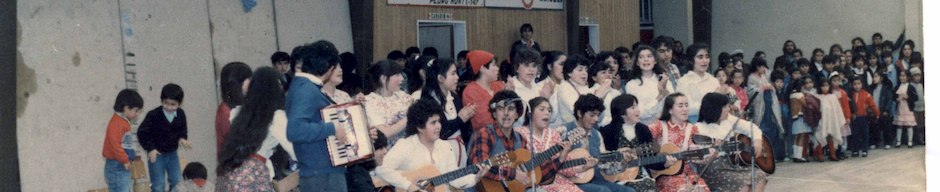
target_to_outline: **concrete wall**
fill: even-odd
[[[693,33],[692,0],[664,0],[660,1],[653,1],[652,5],[654,28],[654,38],[661,35],[670,36],[681,42],[685,45],[691,45],[690,41],[693,39]]]
[[[811,54],[813,49],[822,47],[827,53],[831,45],[837,43],[845,47],[849,46],[852,38],[861,37],[869,45],[872,33],[881,32],[886,40],[894,41],[906,26],[908,38],[914,40],[917,46],[916,51],[922,50],[922,24],[921,20],[922,10],[920,1],[892,1],[862,0],[840,1],[826,0],[822,1],[808,0],[775,1],[771,0],[723,0],[713,1],[712,54],[715,58],[722,51],[730,52],[736,49],[744,49],[745,60],[750,60],[754,53],[759,50],[766,51],[768,58],[774,58],[782,54],[783,43],[789,39],[793,40],[806,56]]]
[[[270,65],[269,56],[280,47],[288,52],[294,46],[324,39],[332,40],[341,51],[352,51],[352,41],[347,8],[347,2],[322,0],[314,1],[288,0],[272,2],[260,0],[251,12],[244,12],[239,1],[216,0],[200,1],[175,0],[165,1],[130,0],[64,1],[17,1],[16,21],[20,26],[17,37],[16,92],[16,132],[22,191],[81,191],[105,187],[101,151],[106,124],[112,112],[111,106],[118,91],[127,87],[125,80],[125,63],[134,63],[138,90],[145,100],[145,112],[158,106],[160,89],[167,83],[177,83],[183,87],[185,96],[182,108],[187,111],[190,139],[196,148],[191,151],[182,150],[181,155],[192,161],[201,161],[212,171],[216,165],[214,124],[215,110],[219,100],[216,74],[224,64],[233,61],[243,61],[255,67]]]

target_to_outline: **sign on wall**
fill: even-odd
[[[470,7],[484,7],[484,0],[388,0],[388,4],[407,5],[414,5],[437,6],[449,6]]]
[[[560,10],[564,9],[564,0],[486,0],[485,5],[487,7],[495,7],[512,8],[535,9],[547,9]]]

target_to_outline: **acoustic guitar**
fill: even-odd
[[[645,144],[623,152],[618,150],[600,154],[596,156],[591,156],[587,150],[582,148],[574,149],[568,154],[568,161],[564,162],[560,167],[559,170],[565,169],[586,164],[587,162],[586,158],[591,157],[598,159],[598,164],[601,164],[615,162],[624,162],[631,159],[624,159],[624,152],[632,152],[638,154],[645,154],[657,151],[658,145],[652,144]],[[567,178],[574,183],[581,184],[590,182],[594,177],[595,167],[591,167],[573,177]],[[623,173],[610,175],[614,177],[618,177]],[[637,175],[634,172],[634,177]]]
[[[775,171],[775,166],[774,155],[773,150],[766,136],[762,136],[762,143],[763,148],[762,155],[759,153],[753,161],[756,166],[763,171],[769,174],[773,174]],[[751,160],[753,151],[753,147],[751,138],[743,134],[736,135],[736,141],[740,142],[746,148],[735,155],[729,156],[734,163],[745,166],[750,166],[752,161]]]
[[[728,141],[718,146],[703,148],[702,149],[690,150],[680,152],[679,146],[670,143],[664,144],[660,147],[660,155],[652,157],[641,158],[636,161],[638,161],[659,163],[666,162],[668,156],[671,156],[677,159],[677,163],[663,170],[656,171],[652,174],[652,178],[656,178],[662,175],[674,175],[678,173],[686,162],[686,160],[701,160],[706,155],[710,153],[710,149],[716,149],[720,151],[735,151],[739,150],[740,143],[733,141]]]
[[[530,178],[535,177],[531,182],[538,182],[542,180],[541,175],[542,175],[540,165],[544,162],[552,159],[555,155],[563,150],[562,144],[557,144],[544,151],[534,155],[536,156],[531,156],[531,151],[524,149],[518,149],[511,152],[516,157],[511,164],[511,167],[517,167],[528,173],[525,175],[516,175],[516,177],[526,177]],[[512,192],[523,191],[530,186],[516,180],[495,180],[483,177],[477,187],[479,191],[488,192]],[[574,130],[567,132],[563,143],[573,143],[579,141],[588,134],[582,129],[574,129]]]
[[[640,167],[655,163],[644,164],[644,162],[640,162],[637,166],[629,166],[622,172],[615,174],[608,174],[602,170],[601,175],[606,181],[615,183],[623,181],[631,181],[637,178],[640,172]],[[649,143],[647,144],[640,145],[634,148],[636,152],[638,158],[653,156],[657,155],[660,146],[654,143]]]
[[[516,158],[513,153],[504,153],[499,155],[493,156],[486,160],[475,165],[471,165],[449,172],[442,174],[440,172],[434,165],[427,165],[401,174],[410,181],[415,181],[417,187],[427,191],[447,191],[448,186],[444,184],[468,175],[474,174],[480,171],[479,167],[487,165],[492,166],[500,166],[509,164]],[[380,178],[373,177],[373,184],[378,188],[389,186],[391,185]],[[405,192],[407,189],[395,189],[395,191],[401,192]]]

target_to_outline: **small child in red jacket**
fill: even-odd
[[[851,127],[853,134],[851,137],[852,140],[850,148],[853,149],[852,157],[858,157],[860,154],[863,158],[868,156],[869,142],[869,126],[870,120],[876,119],[880,116],[880,112],[871,94],[866,91],[863,87],[862,79],[858,78],[854,78],[851,80],[853,91],[850,97],[853,112],[852,115]]]
[[[132,147],[133,138],[131,132],[131,127],[130,122],[136,120],[143,105],[143,99],[135,90],[125,89],[118,93],[117,97],[113,106],[114,113],[111,118],[108,124],[104,142],[102,154],[106,159],[104,170],[105,179],[109,187],[109,191],[122,192],[127,192],[131,191],[132,184],[130,168],[130,161],[137,158]]]

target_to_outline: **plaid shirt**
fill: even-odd
[[[471,163],[476,164],[488,159],[492,147],[494,147],[496,138],[501,138],[505,153],[506,152],[511,152],[517,149],[513,145],[515,137],[508,139],[502,131],[489,132],[490,128],[484,128],[477,131],[472,140],[470,152]],[[483,176],[486,178],[496,180],[515,180],[516,172],[515,168],[507,166],[502,166],[500,167],[491,167],[489,171]],[[545,162],[540,166],[543,179],[544,178],[554,175],[561,164],[556,158],[551,161]],[[527,141],[523,139],[520,139],[519,143],[523,146],[528,146]],[[511,135],[522,137],[522,136],[512,130]]]

